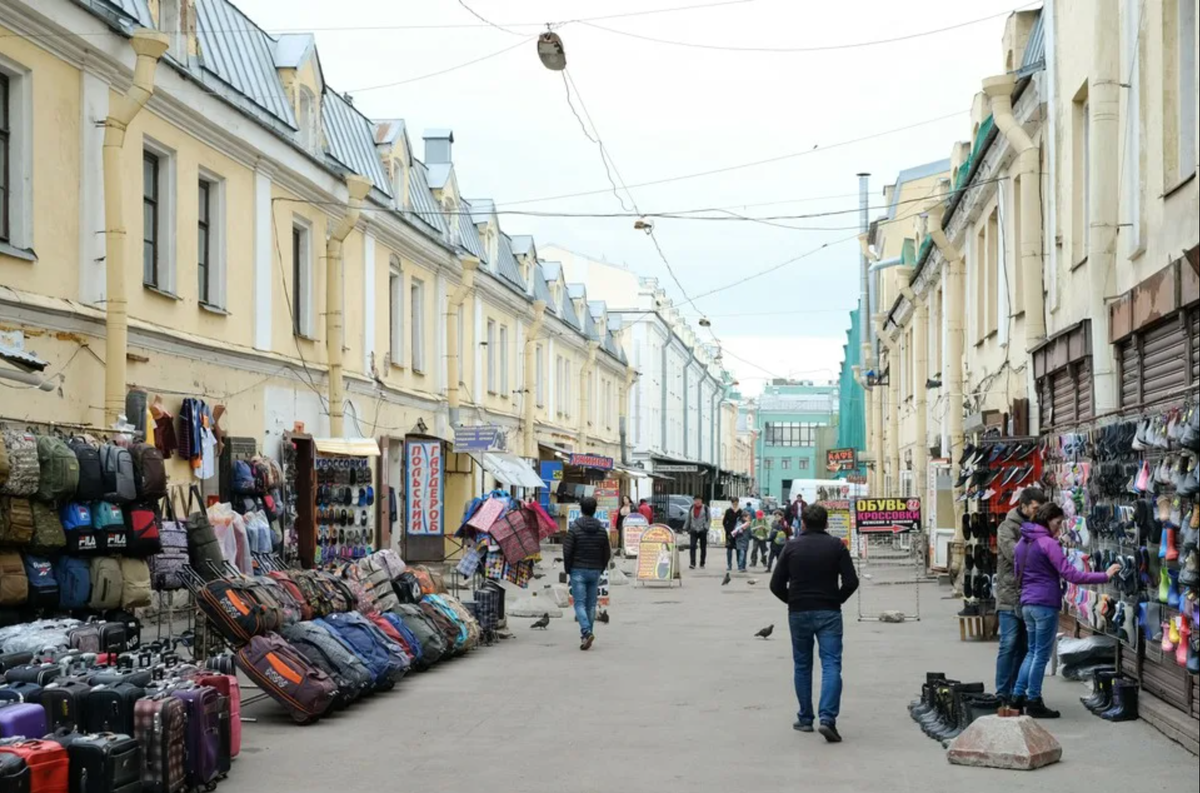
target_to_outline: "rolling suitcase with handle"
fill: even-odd
[[[0,685],[0,707],[5,703],[18,702],[30,702],[40,705],[43,687],[34,683],[17,682]]]
[[[12,754],[22,758],[28,767],[30,782],[29,790],[33,793],[69,793],[69,761],[67,751],[59,743],[42,740],[26,740],[0,744],[0,753]]]
[[[53,731],[63,728],[71,731],[82,727],[92,689],[89,685],[81,680],[72,678],[60,678],[45,687],[42,693],[42,705],[45,709],[48,729]]]
[[[144,687],[122,682],[111,684],[100,684],[92,688],[88,698],[81,729],[91,733],[117,733],[131,736],[135,730],[135,711],[136,703],[145,696]]]
[[[69,763],[69,783],[71,793],[138,793],[142,791],[141,772],[143,751],[139,741],[127,735],[104,734],[88,735],[61,732],[48,736],[48,740],[61,744],[67,751]]]
[[[10,683],[24,682],[45,686],[60,676],[61,670],[58,664],[44,663],[46,664],[27,664],[13,667],[5,672],[5,679]]]
[[[42,705],[31,702],[10,702],[0,707],[0,738],[12,738],[16,737],[33,738],[39,738],[46,734],[48,727],[46,713]]]
[[[219,694],[229,700],[227,721],[229,726],[229,759],[237,757],[240,752],[241,740],[241,691],[236,675],[232,674],[203,674],[196,678],[197,685],[209,686],[217,690]]]
[[[185,790],[187,780],[185,768],[187,721],[186,708],[182,701],[166,693],[139,700],[135,706],[135,737],[143,748],[141,776],[144,793],[180,793]]]
[[[23,758],[16,754],[0,753],[0,793],[32,793],[30,769]]]
[[[256,636],[236,654],[237,665],[270,696],[285,707],[296,723],[308,723],[318,719],[327,712],[337,696],[337,687],[330,677],[310,663],[277,634],[271,633],[264,636]]]
[[[187,787],[194,789],[206,787],[219,777],[220,707],[220,696],[216,689],[206,686],[171,689],[171,696],[184,703],[186,714],[186,765]]]

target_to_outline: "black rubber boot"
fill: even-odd
[[[1062,715],[1058,712],[1045,706],[1041,697],[1027,700],[1023,714],[1037,719],[1057,719]]]
[[[1112,707],[1115,682],[1121,679],[1120,674],[1114,671],[1102,677],[1100,683],[1100,696],[1094,701],[1089,700],[1083,703],[1088,710],[1094,714],[1099,715]]]
[[[955,738],[969,727],[977,718],[987,715],[995,715],[1001,706],[1002,699],[990,694],[960,694],[958,698],[958,719],[955,728],[941,736],[943,744],[947,745]]]
[[[1138,719],[1138,696],[1139,690],[1138,685],[1135,681],[1124,679],[1116,679],[1113,684],[1113,704],[1111,708],[1098,714],[1105,720],[1116,722],[1130,721]]]
[[[931,692],[937,683],[945,680],[945,673],[930,672],[926,672],[926,681],[922,687],[921,696],[909,704],[909,711],[912,716],[916,718],[927,709],[932,707],[932,697]]]
[[[1106,700],[1111,701],[1111,688],[1113,680],[1119,675],[1115,667],[1102,667],[1093,670],[1093,691],[1091,696],[1080,698],[1081,703],[1090,711],[1094,713],[1099,705]]]
[[[921,720],[923,730],[931,737],[940,740],[939,734],[946,733],[954,729],[958,721],[957,704],[959,696],[963,693],[983,693],[985,686],[981,683],[952,683],[938,688],[938,706],[933,717],[928,716]]]

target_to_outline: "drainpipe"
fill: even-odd
[[[714,474],[710,489],[710,502],[715,499],[716,484],[720,476],[720,449],[719,436],[721,424],[720,417],[720,405],[724,402],[725,392],[724,388],[717,388],[714,392],[712,410],[713,414],[712,421],[712,456],[714,468]]]
[[[1022,301],[1025,313],[1024,323],[1026,351],[1030,351],[1045,338],[1045,325],[1041,246],[1040,149],[1013,116],[1011,95],[1015,85],[1015,76],[1006,74],[983,80],[983,89],[990,99],[990,107],[996,126],[1017,153],[1016,174],[1020,178],[1021,236],[1017,242],[1023,279]]]
[[[343,243],[358,221],[363,202],[371,187],[371,182],[363,176],[351,173],[345,179],[349,194],[346,212],[331,233],[326,245],[326,266],[327,278],[326,301],[326,347],[329,370],[329,403],[330,433],[332,437],[342,437],[344,433],[344,351],[345,319],[343,313],[344,272]]]
[[[592,396],[591,390],[588,386],[589,378],[594,369],[599,342],[589,341],[587,347],[587,358],[579,380],[580,386],[580,407],[579,424],[577,444],[581,452],[587,452],[587,430],[589,409]]]
[[[459,355],[458,317],[462,309],[463,303],[473,289],[476,272],[480,263],[476,257],[465,256],[461,258],[462,276],[459,284],[451,295],[448,303],[446,335],[448,348],[447,359],[447,372],[448,378],[447,395],[449,419],[452,427],[460,426],[460,413],[461,401],[459,383],[461,379],[461,363]]]
[[[1089,214],[1088,223],[1089,315],[1091,319],[1091,332],[1094,414],[1102,415],[1118,407],[1113,347],[1109,342],[1109,312],[1105,297],[1116,290],[1110,290],[1116,270],[1116,250],[1118,231],[1118,193],[1119,83],[1118,48],[1111,44],[1119,39],[1117,0],[1096,0],[1092,5],[1094,12],[1092,59],[1088,90],[1089,118]]]
[[[619,405],[619,425],[621,449],[621,461],[623,465],[629,465],[628,450],[628,430],[627,417],[629,413],[629,393],[639,376],[637,370],[627,365],[625,377],[625,386],[620,396]]]
[[[525,390],[523,406],[524,436],[523,444],[526,457],[533,459],[538,457],[535,438],[535,409],[537,396],[536,345],[540,338],[544,326],[546,303],[542,300],[535,300],[532,305],[532,313],[533,319],[525,339],[524,362],[524,374]]]
[[[899,345],[884,329],[886,315],[881,313],[876,316],[875,335],[887,352],[889,361],[889,372],[887,392],[887,408],[885,428],[887,455],[887,470],[892,476],[892,487],[896,492],[883,492],[884,497],[893,497],[898,493],[900,464],[898,429],[899,425],[899,371],[903,363],[899,351]],[[886,485],[886,478],[880,483]]]
[[[136,54],[136,63],[131,87],[125,94],[112,100],[110,113],[104,122],[105,132],[103,146],[104,196],[106,219],[105,242],[106,274],[106,352],[104,403],[106,423],[112,425],[125,411],[128,335],[127,252],[121,174],[121,155],[128,126],[146,104],[153,93],[156,64],[169,46],[167,35],[140,27],[132,35],[130,44]]]
[[[916,413],[916,447],[914,457],[914,466],[916,470],[915,484],[918,497],[927,498],[928,449],[927,405],[928,357],[928,307],[924,298],[916,294],[905,284],[900,290],[914,307],[913,330],[914,362],[914,405]]]

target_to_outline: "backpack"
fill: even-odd
[[[144,501],[157,500],[166,495],[167,477],[162,453],[153,444],[137,443],[130,449],[137,499]]]
[[[59,514],[66,538],[66,552],[73,555],[92,555],[100,552],[96,530],[92,524],[92,511],[88,504],[80,502],[69,502],[62,507]]]
[[[49,559],[31,555],[26,555],[24,559],[25,574],[28,580],[28,605],[33,608],[46,608],[53,609],[58,607],[60,598],[59,587],[57,580],[54,575],[53,565]]]
[[[49,504],[39,501],[31,502],[34,528],[30,546],[41,552],[52,553],[62,549],[66,544],[66,538],[62,523],[55,509]]]
[[[260,494],[266,494],[271,486],[271,481],[272,477],[271,470],[267,462],[262,457],[254,457],[250,464],[254,481],[255,493]]]
[[[127,551],[130,555],[144,557],[159,553],[162,549],[160,524],[161,520],[155,506],[148,504],[136,504],[125,510],[128,533],[127,546]]]
[[[393,656],[385,643],[392,644],[385,639],[381,640],[377,630],[359,614],[333,614],[313,622],[340,636],[366,666],[371,673],[377,688],[390,689],[403,676],[404,666]]]
[[[449,647],[445,637],[440,630],[423,612],[418,606],[411,604],[402,604],[393,612],[410,630],[420,642],[422,650],[422,661],[428,666],[437,662],[448,653]]]
[[[254,474],[251,464],[243,460],[234,460],[232,467],[232,471],[233,491],[240,495],[252,495],[257,492]]]
[[[121,558],[119,562],[122,581],[122,590],[120,604],[121,609],[129,611],[135,608],[147,607],[151,605],[151,584],[149,568],[145,560],[132,558]]]
[[[0,605],[7,606],[22,606],[27,602],[29,590],[28,580],[20,554],[14,551],[1,551],[0,556]]]
[[[105,495],[99,448],[82,438],[75,437],[67,443],[75,455],[79,466],[78,482],[75,495],[77,501],[88,502],[101,500]]]
[[[39,484],[36,496],[42,500],[50,502],[74,496],[79,481],[79,464],[74,453],[62,439],[52,435],[37,436],[37,450],[39,465]]]
[[[90,566],[86,559],[64,556],[59,561],[55,567],[55,573],[59,588],[59,607],[65,610],[86,608],[91,592],[91,583]]]
[[[390,573],[377,556],[372,555],[363,558],[356,565],[362,583],[372,601],[380,611],[390,611],[399,605],[399,600],[393,588]]]
[[[27,498],[17,498],[13,496],[0,496],[0,544],[7,545],[28,545],[33,538],[33,506]]]
[[[116,558],[108,557],[99,557],[91,560],[91,570],[92,590],[89,602],[89,607],[96,610],[114,609],[120,607],[124,585],[120,564]]]
[[[177,519],[174,509],[173,499],[167,498],[165,502],[165,520],[161,521],[159,534],[161,551],[148,558],[153,589],[160,591],[171,591],[184,588],[184,584],[180,574],[183,567],[189,563],[187,525]]]
[[[211,580],[218,575],[211,570],[212,565],[219,567],[223,564],[224,558],[220,543],[210,522],[198,487],[191,485],[185,509],[189,516],[187,520],[188,548],[191,567],[205,580]],[[192,509],[195,501],[196,509]]]
[[[123,552],[128,546],[128,533],[125,526],[123,510],[120,506],[107,501],[96,502],[92,509],[93,527],[95,531],[96,546],[100,553],[116,553]]]
[[[40,479],[40,470],[35,436],[30,433],[6,428],[2,432],[9,465],[8,476],[0,487],[0,493],[15,496],[31,496],[37,492]]]
[[[99,448],[104,496],[104,500],[120,503],[132,501],[137,497],[137,490],[132,457],[129,450],[108,442]]]
[[[381,612],[377,617],[373,619],[377,626],[392,638],[399,641],[409,655],[415,668],[422,671],[430,666],[429,662],[425,661],[423,647],[418,637],[413,633],[399,616],[392,612]],[[392,636],[390,630],[395,632],[396,636]]]

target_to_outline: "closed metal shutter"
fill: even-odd
[[[1084,358],[1072,367],[1075,374],[1074,389],[1077,394],[1077,405],[1076,420],[1081,422],[1093,418],[1094,412],[1093,406],[1091,358]]]
[[[1119,344],[1117,353],[1121,366],[1120,403],[1122,407],[1133,407],[1139,403],[1138,392],[1139,375],[1140,377],[1138,350],[1135,337],[1131,336]]]
[[[1072,376],[1068,367],[1051,374],[1051,398],[1054,410],[1053,421],[1054,426],[1061,426],[1075,422],[1077,418],[1075,407],[1076,395]]]
[[[1191,342],[1190,343],[1192,376],[1191,383],[1193,387],[1200,381],[1200,308],[1193,308],[1190,313],[1190,317],[1189,321]]]
[[[1039,426],[1046,428],[1055,426],[1051,396],[1050,377],[1043,377],[1038,383]]]
[[[1179,394],[1186,388],[1188,376],[1185,353],[1187,342],[1183,324],[1177,314],[1142,332],[1142,369],[1143,403],[1150,404]]]

